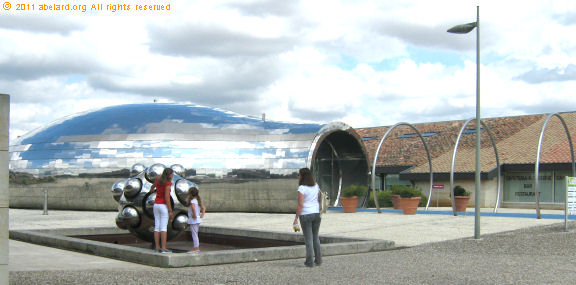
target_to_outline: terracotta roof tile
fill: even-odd
[[[493,135],[498,151],[501,164],[533,164],[536,160],[538,143],[543,124],[547,116],[545,114],[483,119]],[[416,166],[409,172],[416,173],[427,173],[429,169],[427,156],[421,140],[418,136],[403,138],[402,135],[415,134],[414,130],[408,126],[401,125],[393,130],[386,139],[381,148],[378,160],[377,166]],[[453,153],[453,148],[459,132],[465,121],[449,121],[417,124],[412,125],[421,133],[436,133],[433,135],[424,137],[432,157],[433,172],[449,172]],[[566,134],[563,126],[558,118],[554,116],[549,122],[543,139],[541,155],[540,159],[541,163],[571,163],[570,150]],[[475,168],[475,133],[461,135],[455,166],[455,172],[473,172]],[[382,137],[391,126],[355,129],[359,135],[365,138],[375,137],[364,142],[369,155],[369,160],[371,165],[378,143]],[[482,147],[481,155],[482,171],[490,171],[496,167],[496,160],[490,137],[484,130],[481,143]],[[569,128],[573,143],[576,142],[576,112],[560,114]],[[475,129],[475,124],[473,120],[466,129]]]

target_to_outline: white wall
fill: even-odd
[[[8,284],[9,280],[8,266],[9,260],[8,244],[9,230],[8,224],[9,220],[8,216],[9,214],[8,169],[9,155],[8,157],[9,131],[9,95],[0,94],[0,284]]]
[[[491,180],[481,180],[481,187],[483,190],[481,197],[480,206],[482,208],[492,208],[495,206],[497,198],[497,179],[495,178]],[[444,184],[444,191],[434,191],[429,206],[434,208],[437,205],[441,207],[451,207],[451,200],[449,195],[450,191],[450,181],[433,181],[434,184]],[[468,207],[474,207],[475,203],[475,182],[472,180],[454,181],[454,186],[459,185],[465,188],[469,192],[471,193],[471,198]],[[415,185],[421,188],[423,193],[425,193],[427,197],[428,195],[430,187],[430,183],[428,182],[416,182]]]

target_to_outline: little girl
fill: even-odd
[[[189,187],[189,193],[187,198],[188,214],[188,223],[190,226],[191,235],[193,240],[193,249],[187,253],[195,254],[200,253],[199,244],[198,231],[206,210],[202,203],[201,197],[199,195],[199,190],[195,187]]]

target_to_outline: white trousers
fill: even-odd
[[[155,223],[154,230],[156,232],[167,232],[167,226],[169,218],[169,215],[168,210],[166,204],[154,204],[153,208],[154,218]]]

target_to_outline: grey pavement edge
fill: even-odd
[[[330,211],[322,219],[321,234],[347,237],[384,239],[394,241],[397,246],[408,246],[409,248],[390,251],[326,257],[322,266],[310,269],[302,267],[303,259],[297,259],[208,266],[174,269],[162,269],[78,253],[39,246],[10,240],[10,284],[76,284],[81,280],[83,284],[281,284],[531,284],[573,284],[576,279],[576,245],[575,222],[569,221],[569,231],[565,233],[563,220],[518,218],[493,216],[481,218],[482,239],[473,239],[474,216],[460,216],[419,214],[411,216],[394,213],[361,212],[352,214]],[[10,230],[70,228],[81,227],[110,227],[114,222],[115,212],[51,211],[46,216],[39,210],[10,209]],[[292,214],[222,213],[208,213],[204,221],[205,225],[285,232],[291,232]],[[530,212],[534,210],[500,209],[501,212]],[[562,211],[548,211],[557,214]]]

